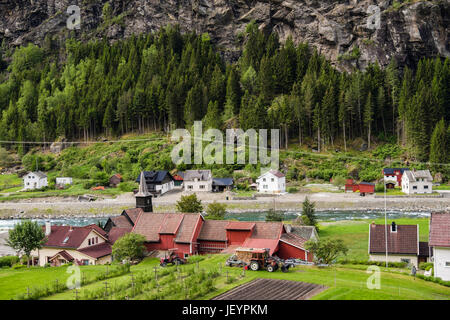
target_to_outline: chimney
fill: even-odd
[[[391,229],[392,232],[396,232],[397,231],[397,227],[395,222],[392,222]]]
[[[45,224],[45,236],[49,236],[51,233],[51,223],[50,221],[46,221]]]

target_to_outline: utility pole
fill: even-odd
[[[384,185],[384,204],[385,222],[385,242],[386,260],[386,268],[388,268],[388,238],[387,233],[388,235],[387,215],[387,202],[386,187],[386,183],[383,179]]]

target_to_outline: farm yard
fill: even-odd
[[[125,299],[148,300],[205,300],[217,297],[236,287],[258,279],[299,281],[329,288],[310,298],[315,299],[383,299],[387,300],[420,299],[450,300],[450,289],[435,283],[428,282],[403,273],[401,269],[389,269],[381,268],[381,288],[377,290],[368,290],[366,283],[369,276],[366,266],[338,265],[334,267],[299,266],[290,269],[288,273],[260,271],[245,271],[240,268],[224,267],[228,255],[212,255],[210,256],[193,256],[186,265],[161,268],[157,259],[148,258],[128,270],[117,266],[81,266],[82,287],[77,290],[70,290],[65,287],[66,280],[71,276],[67,271],[67,266],[50,268],[0,269],[0,299],[6,300],[13,299],[86,300],[121,300]]]

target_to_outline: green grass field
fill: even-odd
[[[123,299],[127,297],[133,299],[189,299],[193,297],[197,299],[209,299],[234,287],[257,278],[268,278],[301,281],[323,285],[329,288],[313,298],[319,300],[345,300],[350,299],[363,300],[367,299],[396,300],[420,300],[424,299],[439,300],[450,300],[450,288],[402,274],[393,269],[380,268],[380,289],[367,289],[367,281],[371,274],[367,273],[367,266],[342,266],[323,268],[312,266],[298,266],[285,273],[279,271],[272,273],[265,271],[246,271],[244,276],[240,268],[223,267],[227,255],[212,255],[203,258],[198,264],[194,262],[180,267],[178,273],[176,267],[159,268],[157,259],[147,259],[135,266],[130,267],[135,281],[135,286],[131,287],[132,279],[131,273],[106,280],[99,281],[82,287],[77,293],[79,300],[90,296],[99,299]],[[58,268],[32,268],[28,270],[0,270],[0,299],[11,299],[27,291],[28,286],[32,291],[34,287],[47,285],[57,280],[63,283],[70,274],[66,274],[67,266]],[[189,279],[195,279],[202,273],[214,272],[215,276],[210,279],[205,278],[204,283],[210,280],[212,285],[209,290],[203,282],[193,283],[188,287],[183,288],[182,283],[189,283]],[[75,294],[72,289],[67,291],[49,296],[44,299],[52,300],[75,300]],[[80,268],[84,275],[91,276],[105,272],[106,266],[87,266]],[[154,266],[158,271],[158,286],[154,278]],[[141,283],[137,280],[142,274],[149,278]],[[105,281],[108,282],[108,296],[104,296]],[[132,296],[131,291],[135,290]]]
[[[324,239],[327,238],[338,238],[343,240],[349,249],[349,251],[346,258],[351,259],[364,260],[368,260],[368,238],[369,226],[372,221],[370,220],[358,220],[354,221],[322,222],[320,225],[319,237]],[[409,219],[411,218],[405,218],[401,219],[388,219],[388,224],[394,221],[398,224],[419,224],[419,233],[420,241],[428,241],[429,225],[429,219],[425,218]],[[375,223],[380,224],[384,224],[384,219],[375,219]]]

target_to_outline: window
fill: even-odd
[[[263,189],[268,189],[268,185],[263,185]]]
[[[271,178],[271,182],[274,182],[274,178]]]
[[[428,189],[428,185],[426,185],[425,184],[424,189]]]
[[[189,254],[185,253],[184,256],[185,259],[189,258]]]
[[[83,260],[82,261],[82,265],[89,265],[89,260],[85,259]]]
[[[409,259],[402,258],[401,261],[402,262],[408,263],[409,264],[411,260]]]
[[[266,182],[266,178],[263,178],[263,182]]]
[[[199,188],[201,189],[205,189],[205,185],[200,185]]]
[[[413,186],[413,190],[417,190],[417,186]]]
[[[90,247],[91,243],[91,239],[88,239],[88,244]]]
[[[69,238],[70,237],[66,237],[63,242],[64,244],[68,242]]]
[[[445,267],[450,267],[450,261],[446,261],[445,263]]]
[[[188,189],[191,190],[193,189],[193,186],[192,185],[188,185]]]
[[[96,237],[96,245],[98,242],[98,237]]]

